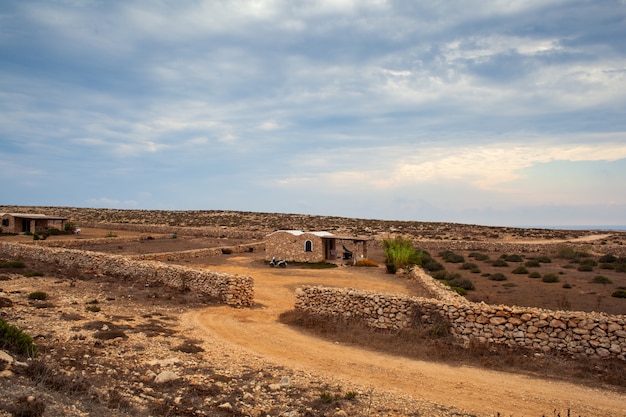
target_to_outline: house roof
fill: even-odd
[[[9,215],[16,218],[38,219],[49,220],[67,220],[67,218],[66,217],[54,216],[50,216],[42,214],[28,213],[0,213],[0,217],[2,216]]]
[[[291,234],[295,236],[299,236],[303,234],[312,234],[319,237],[331,237],[335,236],[331,233],[326,231],[315,231],[307,232],[299,230],[278,230],[270,234],[271,235],[277,233],[287,233]]]
[[[268,235],[272,235],[276,233],[287,233],[291,234],[295,236],[299,236],[303,234],[311,234],[319,237],[326,238],[332,238],[342,240],[362,241],[366,241],[370,239],[364,238],[344,236],[338,236],[331,233],[327,231],[311,231],[307,232],[299,230],[278,230]]]

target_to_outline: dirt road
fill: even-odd
[[[387,391],[440,404],[458,407],[478,415],[534,416],[566,414],[568,409],[575,416],[626,416],[626,395],[608,390],[594,389],[568,383],[468,367],[457,367],[396,357],[314,338],[278,322],[278,315],[293,308],[295,288],[303,284],[315,284],[359,288],[373,291],[403,293],[409,292],[401,279],[388,276],[381,270],[376,272],[351,268],[339,268],[331,270],[263,269],[253,265],[249,258],[233,257],[224,265],[211,268],[228,272],[252,275],[255,280],[257,307],[250,309],[233,309],[229,307],[214,307],[195,314],[194,319],[212,335],[262,356],[280,365],[333,377],[343,381],[347,388],[351,384],[370,388],[374,391]]]

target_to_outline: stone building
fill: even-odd
[[[367,258],[367,239],[355,237],[346,237],[338,236],[326,231],[314,231],[308,232],[297,230],[280,230],[270,234],[266,238],[266,260],[270,260],[274,257],[293,262],[316,262],[344,260],[358,260]]]
[[[1,222],[0,225],[0,231],[3,233],[23,233],[28,232],[33,233],[42,233],[51,228],[62,230],[64,229],[67,218],[55,216],[50,216],[42,214],[34,214],[30,213],[26,214],[20,213],[0,213]]]

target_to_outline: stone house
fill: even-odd
[[[50,216],[42,214],[34,214],[30,213],[26,214],[20,213],[0,213],[0,231],[3,233],[16,233],[16,234],[28,232],[33,233],[42,233],[51,228],[62,230],[64,230],[67,219],[66,217]]]
[[[293,262],[307,262],[311,263],[327,261],[348,260],[359,260],[367,257],[367,239],[355,237],[346,237],[338,236],[326,231],[314,231],[308,232],[297,230],[277,230],[266,237],[266,260],[270,261],[273,257]]]

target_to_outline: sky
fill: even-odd
[[[0,10],[0,204],[174,210],[230,210],[340,216],[373,219],[451,222],[499,226],[626,225],[626,0],[452,0],[448,1],[366,0],[123,0],[2,0]]]

